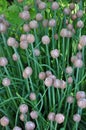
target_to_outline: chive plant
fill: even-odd
[[[0,69],[0,129],[3,130],[68,130],[86,130],[86,118],[85,120],[86,112],[86,91],[85,87],[86,75],[85,53],[86,47],[86,35],[83,30],[85,26],[83,19],[84,15],[84,5],[81,0],[76,3],[69,3],[65,6],[59,1],[48,0],[45,2],[41,0],[34,0],[32,7],[35,11],[35,15],[33,19],[31,9],[27,4],[28,0],[15,0],[13,4],[15,3],[19,8],[19,17],[23,22],[19,25],[18,32],[16,32],[15,25],[11,25],[6,19],[4,15],[0,15]],[[13,27],[15,29],[14,34],[10,32]]]

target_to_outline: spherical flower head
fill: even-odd
[[[71,59],[72,64],[73,63],[77,60],[77,56],[72,56]]]
[[[73,120],[76,122],[80,122],[81,118],[81,115],[78,114],[74,114],[73,116]]]
[[[26,21],[26,20],[30,19],[30,15],[29,11],[25,11],[25,9],[23,12],[19,13],[19,17],[24,20]]]
[[[28,42],[26,41],[21,41],[20,44],[20,48],[23,49],[27,49],[28,47]]]
[[[71,38],[73,34],[72,31],[68,30],[67,31],[67,38]]]
[[[74,3],[70,3],[69,8],[72,10],[76,9],[75,8],[75,4]]]
[[[35,39],[34,35],[32,34],[28,34],[27,37],[27,42],[30,43],[34,43]]]
[[[16,42],[15,38],[11,37],[9,37],[7,41],[8,46],[14,47],[14,46]]]
[[[76,94],[76,99],[78,100],[82,98],[85,98],[86,96],[85,92],[83,91],[78,91]]]
[[[46,3],[44,2],[39,2],[38,7],[40,10],[44,10],[46,7]]]
[[[4,23],[0,23],[0,33],[5,33],[7,29],[6,25]]]
[[[74,100],[73,96],[68,96],[66,101],[68,101],[66,102],[70,104],[74,102]]]
[[[41,13],[37,13],[36,15],[36,19],[37,21],[41,21],[43,18],[42,14]]]
[[[59,113],[55,115],[55,121],[59,124],[63,123],[65,118],[63,114]]]
[[[34,51],[34,55],[37,57],[40,56],[40,51],[41,50],[37,49],[32,50]]]
[[[86,46],[86,35],[83,35],[80,37],[79,44],[83,46],[82,47]]]
[[[72,84],[73,82],[73,78],[72,77],[68,77],[67,81],[68,81],[69,84]]]
[[[58,40],[58,34],[55,34],[54,37],[55,40]]]
[[[36,94],[33,92],[31,92],[29,97],[31,101],[35,101],[36,99]]]
[[[78,107],[80,107],[82,109],[86,108],[86,99],[84,98],[80,98],[77,102]]]
[[[9,120],[8,117],[4,116],[0,119],[0,122],[1,126],[5,127],[6,126],[9,124]]]
[[[77,15],[76,14],[72,14],[71,17],[71,18],[73,21],[77,19]]]
[[[47,70],[46,73],[46,77],[47,77],[53,74],[52,73],[50,70]]]
[[[48,27],[48,19],[44,19],[42,23],[43,27]]]
[[[20,117],[19,117],[21,121],[23,121],[24,123],[25,119],[26,114],[25,116],[25,114],[20,114]]]
[[[83,28],[84,26],[84,24],[82,20],[79,20],[77,23],[77,28]]]
[[[20,112],[24,114],[28,112],[28,106],[25,104],[21,104],[19,108]]]
[[[53,121],[55,120],[55,113],[54,112],[50,112],[48,115],[48,120]]]
[[[20,37],[20,41],[26,41],[27,39],[27,35],[26,34],[22,34]]]
[[[64,8],[64,11],[63,11],[65,15],[70,15],[71,11],[69,8]]]
[[[12,58],[14,61],[18,61],[19,57],[15,52],[12,56]]]
[[[2,85],[5,86],[10,86],[11,82],[9,78],[4,78],[2,81]]]
[[[26,122],[25,127],[26,130],[34,130],[35,128],[35,123],[31,121],[27,121],[29,122]]]
[[[60,88],[63,89],[67,88],[66,87],[66,82],[64,80],[60,80],[61,84]]]
[[[23,129],[17,126],[16,126],[12,129],[15,130],[21,130]]]
[[[51,87],[53,83],[53,79],[49,77],[47,77],[44,82],[44,83],[47,87]]]
[[[37,119],[38,117],[38,112],[36,111],[32,111],[31,113],[30,111],[30,115],[32,119]]]
[[[81,18],[83,15],[83,11],[82,10],[78,10],[76,14],[78,18]]]
[[[47,45],[48,44],[50,43],[50,38],[46,35],[42,37],[42,43]]]
[[[30,10],[29,9],[29,6],[27,5],[26,5],[22,8],[26,11]]]
[[[63,28],[60,33],[60,36],[63,37],[67,37],[68,31],[66,28]]]
[[[23,76],[24,78],[28,78],[32,75],[32,71],[33,72],[31,67],[26,67],[23,72]]]
[[[72,30],[73,29],[73,25],[72,24],[68,24],[67,27],[68,30]]]
[[[60,53],[59,50],[55,49],[50,52],[52,58],[56,58],[54,59],[58,58]]]
[[[67,66],[66,71],[67,74],[72,74],[73,72],[73,68],[71,66]]]
[[[24,32],[29,32],[30,30],[30,28],[28,24],[24,24],[23,27]]]
[[[55,79],[53,85],[55,88],[60,88],[61,84],[61,81],[59,79]]]
[[[40,72],[39,75],[39,79],[44,80],[46,77],[46,73],[44,72]]]
[[[49,27],[55,27],[56,25],[56,20],[54,19],[50,19],[49,22]]]
[[[6,66],[8,63],[8,61],[6,57],[0,57],[0,66]]]
[[[48,77],[52,78],[53,82],[56,78],[56,76],[55,75],[49,75]]]
[[[31,29],[35,29],[38,28],[38,24],[36,20],[33,20],[29,22],[29,26]]]
[[[59,6],[58,2],[53,2],[51,6],[52,10],[56,10],[60,7]]]
[[[74,63],[74,66],[77,68],[82,68],[83,65],[83,61],[81,59],[77,59]]]
[[[76,55],[78,59],[82,59],[82,53],[80,52],[79,51]]]

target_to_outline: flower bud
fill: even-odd
[[[41,2],[38,4],[38,8],[41,10],[44,10],[46,7],[46,3],[45,2]]]
[[[80,37],[79,44],[83,46],[83,47],[86,46],[86,35],[83,35]]]
[[[78,107],[82,108],[80,109],[86,108],[86,99],[84,98],[80,98],[77,102]]]
[[[58,40],[58,34],[55,34],[54,37],[55,40]]]
[[[69,84],[72,84],[73,82],[73,78],[72,77],[68,77],[67,81],[68,81]]]
[[[9,78],[4,78],[2,81],[2,85],[5,86],[10,86],[11,82]]]
[[[55,49],[53,51],[52,49],[50,53],[52,58],[58,58],[60,53],[59,50]]]
[[[72,11],[68,8],[64,8],[64,13],[65,15],[69,15],[71,12]]]
[[[31,121],[27,121],[29,122],[26,122],[25,127],[26,130],[34,130],[35,128],[35,123]]]
[[[48,20],[46,19],[44,19],[42,23],[43,25],[43,27],[48,27]]]
[[[78,10],[77,13],[76,13],[78,18],[81,18],[83,15],[83,11],[82,10]]]
[[[66,102],[70,104],[74,102],[74,100],[73,96],[68,96],[66,101],[68,101]]]
[[[20,112],[24,114],[28,112],[28,106],[25,104],[21,104],[19,108]]]
[[[15,130],[21,130],[23,129],[17,126],[16,126],[12,129]]]
[[[72,10],[76,9],[75,8],[75,4],[74,3],[70,3],[69,8]]]
[[[32,20],[31,22],[30,20],[29,26],[31,29],[35,29],[38,28],[38,24],[36,20]]]
[[[65,118],[63,114],[59,113],[57,115],[56,113],[55,120],[58,124],[59,124],[63,123]]]
[[[18,61],[19,57],[15,52],[12,56],[12,58],[14,61]]]
[[[48,77],[47,77],[44,82],[44,83],[47,87],[51,87],[53,82],[52,78]]]
[[[76,122],[80,122],[81,118],[82,117],[78,114],[74,114],[73,116],[73,120]]]
[[[68,32],[66,28],[63,28],[60,33],[60,36],[63,37],[67,37]]]
[[[28,20],[30,18],[30,14],[29,11],[25,11],[25,9],[23,12],[19,13],[19,17],[23,19],[24,20]]]
[[[3,57],[0,57],[0,66],[5,66],[9,63],[8,62],[7,58]]]
[[[48,120],[53,121],[55,120],[55,113],[54,112],[50,112],[48,115]]]
[[[81,59],[77,59],[74,63],[75,67],[80,68],[82,68],[83,65],[83,61]]]
[[[9,124],[9,120],[8,117],[4,116],[0,119],[0,122],[1,126],[5,127],[6,126]]]
[[[66,82],[64,80],[60,80],[61,84],[60,88],[63,89],[67,88],[66,87]]]
[[[36,94],[33,92],[31,92],[29,97],[31,101],[32,99],[32,101],[36,100]]]
[[[42,43],[45,44],[49,44],[50,42],[50,38],[46,35],[42,37]]]
[[[42,14],[41,13],[37,13],[36,15],[36,19],[37,21],[41,21],[43,18]]]
[[[34,35],[32,34],[28,34],[27,37],[27,42],[30,43],[34,43],[35,39]]]
[[[55,27],[56,25],[56,20],[55,19],[51,19],[50,21],[49,19],[49,27]]]
[[[20,48],[23,49],[27,49],[28,48],[28,44],[27,41],[21,41],[20,44]]]
[[[55,88],[60,88],[61,84],[61,81],[59,79],[55,79],[53,85]]]
[[[39,55],[40,57],[40,51],[41,50],[37,49],[32,50],[34,51],[34,55],[38,57]]]
[[[39,79],[44,80],[46,76],[45,72],[40,72],[39,75]]]
[[[51,6],[52,10],[57,10],[59,8],[59,4],[57,2],[53,2]]]
[[[67,74],[72,74],[73,72],[73,68],[71,66],[67,66],[66,71]]]
[[[38,114],[37,111],[32,111],[30,114],[31,118],[33,119],[37,119],[38,118]]]
[[[6,32],[7,28],[5,24],[4,23],[0,23],[0,33],[2,33]]]
[[[25,116],[25,114],[20,114],[20,117],[19,117],[21,121],[23,121],[24,123],[25,119],[26,114]]]
[[[79,20],[77,23],[77,28],[83,28],[84,26],[84,24],[82,20]]]
[[[15,38],[11,37],[9,37],[7,41],[8,46],[12,46],[13,47],[14,46],[16,42]]]
[[[76,94],[76,99],[78,100],[82,98],[85,98],[86,96],[85,92],[83,91],[78,91]]]
[[[33,72],[31,67],[26,67],[23,72],[23,76],[24,78],[28,78],[32,75],[32,71]]]
[[[30,28],[28,24],[24,24],[23,27],[24,32],[29,32],[30,30]]]
[[[20,41],[26,41],[27,39],[27,35],[26,34],[22,34],[20,38]]]
[[[50,76],[51,74],[52,76],[52,72],[48,70],[46,72],[46,77]]]

